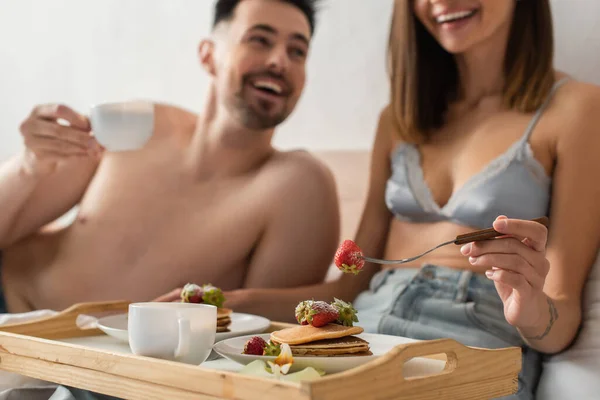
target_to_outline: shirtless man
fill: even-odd
[[[6,312],[23,312],[42,308],[61,310],[76,302],[120,299],[147,301],[188,282],[211,283],[226,290],[245,287],[287,287],[322,282],[337,245],[339,221],[337,198],[333,177],[325,167],[305,152],[279,152],[270,145],[275,128],[292,113],[305,84],[305,64],[313,29],[314,1],[288,0],[217,1],[215,8],[215,27],[212,37],[199,45],[199,61],[212,80],[203,112],[199,116],[178,108],[156,104],[154,134],[142,150],[117,153],[103,151],[90,132],[89,119],[64,105],[44,105],[36,107],[20,127],[26,144],[24,152],[0,166],[0,248],[3,252],[1,272]],[[47,225],[78,204],[77,220],[64,229],[47,229]],[[57,123],[59,119],[69,121],[70,127]]]

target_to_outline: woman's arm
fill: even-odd
[[[575,337],[581,322],[581,306],[583,289],[600,244],[600,184],[596,176],[600,170],[600,88],[578,83],[572,83],[564,87],[564,91],[551,108],[548,123],[561,129],[555,140],[556,162],[553,177],[549,232],[542,226],[528,221],[506,220],[506,227],[498,219],[493,226],[500,232],[514,237],[507,239],[476,243],[462,253],[471,256],[473,264],[500,268],[488,271],[488,277],[493,280],[504,303],[504,310],[507,321],[519,329],[521,334],[531,347],[545,353],[557,353],[568,347]]]
[[[547,310],[539,324],[538,329],[522,333],[532,347],[551,353],[562,351],[573,341],[581,322],[581,306],[583,289],[591,267],[597,255],[600,242],[600,183],[597,178],[600,167],[600,88],[582,83],[573,83],[571,87],[565,86],[565,106],[559,117],[565,122],[556,143],[557,159],[553,183],[553,191],[551,203],[551,227],[548,240],[547,256],[550,266],[544,289],[552,303],[545,306]],[[554,318],[550,315],[554,307]]]
[[[353,301],[360,292],[367,289],[372,276],[379,271],[379,266],[367,263],[358,275],[345,274],[335,281],[315,285],[282,289],[243,289],[224,293],[227,299],[225,306],[237,311],[263,315],[273,320],[284,321],[294,321],[294,308],[301,301],[309,299],[332,301],[334,297],[347,301]],[[393,128],[386,108],[380,116],[371,158],[369,191],[355,240],[364,252],[377,257],[383,255],[387,238],[390,220],[391,216],[385,206],[384,196],[386,183],[390,175],[390,164],[389,159],[393,143],[392,136]]]

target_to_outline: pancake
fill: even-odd
[[[270,340],[274,343],[281,344],[285,343],[289,345],[293,355],[300,356],[319,356],[323,357],[338,356],[357,356],[372,355],[368,342],[353,335],[359,334],[363,332],[363,328],[359,327],[350,327],[334,324],[329,324],[325,326],[316,328],[310,325],[299,326],[285,329],[271,333]]]
[[[290,348],[293,355],[302,356],[337,356],[348,355],[352,356],[371,355],[369,344],[368,342],[360,338],[353,336],[334,339],[328,339],[297,345],[291,345]]]
[[[228,328],[231,323],[231,319],[229,318],[225,318],[227,319],[217,320],[217,329],[219,329]]]
[[[230,309],[222,308],[218,308],[217,311],[217,326],[216,331],[220,333],[229,331],[229,325],[232,323],[230,315],[232,314],[232,310]]]
[[[311,325],[302,325],[277,331],[271,333],[270,337],[272,341],[283,344],[294,345],[303,344],[328,339],[335,339],[359,334],[363,332],[363,328],[355,326],[349,327],[336,324],[329,324],[322,327],[314,327]]]
[[[217,308],[217,319],[228,317],[232,314],[232,310],[227,308]]]

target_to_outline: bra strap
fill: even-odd
[[[553,96],[558,89],[571,78],[567,76],[563,78],[554,84],[549,94],[544,102],[536,112],[529,124],[521,140],[521,144],[523,145],[528,142],[530,137],[534,130],[541,117],[548,106]]]

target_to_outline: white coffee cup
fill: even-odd
[[[110,152],[138,150],[146,144],[152,135],[154,130],[154,105],[152,102],[140,101],[129,101],[126,102],[102,103],[91,107],[90,112],[90,120],[92,131],[97,141]]]
[[[170,303],[150,302],[146,303],[133,303],[129,305],[128,328],[129,344],[132,352],[137,355],[152,357],[198,365],[204,362],[209,355],[214,344],[216,333],[217,307],[205,304],[183,303],[174,302]]]

